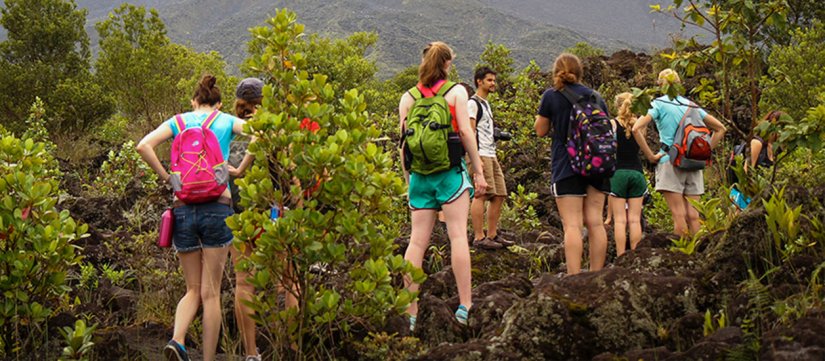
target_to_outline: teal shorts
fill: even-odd
[[[624,169],[620,169],[615,172],[610,181],[611,189],[611,195],[620,198],[626,199],[643,197],[647,189],[647,183],[643,173],[636,170]]]
[[[465,191],[469,190],[471,199],[475,193],[467,171],[465,165],[460,165],[445,171],[440,172],[427,175],[411,172],[410,176],[409,193],[409,206],[412,210],[425,209],[440,210],[443,204],[448,204],[458,199]]]

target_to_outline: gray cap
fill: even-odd
[[[262,97],[262,90],[264,83],[260,79],[256,78],[244,78],[238,85],[236,89],[235,96],[237,98],[249,101]]]

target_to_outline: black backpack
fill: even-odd
[[[747,160],[744,155],[748,145],[748,141],[742,141],[740,144],[735,145],[730,153],[729,158],[727,169],[727,177],[729,184],[733,184],[739,181],[734,168],[736,165],[735,160],[738,155],[743,155],[743,161]]]

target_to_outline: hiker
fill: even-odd
[[[555,59],[553,73],[553,86],[543,93],[535,123],[535,131],[540,138],[551,133],[552,139],[551,155],[552,159],[552,191],[563,224],[565,257],[568,276],[580,273],[583,249],[583,223],[587,230],[589,243],[589,262],[591,272],[602,269],[605,262],[607,246],[607,236],[602,218],[606,196],[610,189],[609,176],[598,176],[586,177],[574,172],[567,146],[568,134],[572,119],[571,114],[574,108],[572,100],[583,97],[596,100],[597,108],[594,112],[601,111],[603,116],[608,116],[607,106],[597,91],[580,84],[583,74],[581,61],[573,54],[563,53]]]
[[[703,168],[707,160],[693,159],[687,156],[687,150],[680,150],[678,139],[684,139],[685,145],[691,138],[685,136],[687,127],[680,127],[687,121],[702,122],[708,126],[697,124],[689,128],[713,134],[708,139],[700,138],[701,142],[691,141],[695,144],[702,145],[697,151],[709,159],[711,150],[717,147],[727,130],[721,122],[691,101],[680,94],[674,100],[665,95],[652,101],[650,111],[633,125],[632,132],[644,155],[652,163],[656,163],[655,180],[655,190],[662,193],[670,210],[674,224],[674,232],[679,235],[692,235],[699,231],[700,225],[699,214],[688,200],[698,200],[704,192]],[[650,121],[655,121],[662,148],[658,153],[654,154],[644,138],[644,132]],[[670,68],[659,72],[658,81],[659,86],[680,84],[681,80],[678,74]]]
[[[744,141],[733,148],[729,157],[727,173],[727,179],[729,184],[733,185],[738,182],[738,178],[734,169],[736,165],[736,156],[743,155],[743,168],[746,173],[752,168],[771,167],[774,163],[774,144],[778,137],[778,132],[773,132],[768,134],[754,134],[749,141]],[[785,113],[777,110],[773,110],[764,117],[755,128],[759,128],[762,124],[767,123],[775,124],[779,119]]]
[[[169,174],[160,161],[153,149],[167,140],[175,138],[186,130],[203,126],[212,132],[198,132],[206,143],[201,145],[205,151],[200,157],[207,159],[214,158],[225,162],[229,155],[230,142],[235,134],[242,134],[244,121],[219,111],[221,104],[221,91],[216,85],[216,77],[206,74],[198,83],[191,101],[193,111],[172,117],[143,138],[137,146],[138,153],[163,180],[170,182],[175,190],[174,213],[176,220],[173,233],[173,243],[182,267],[186,285],[186,292],[176,307],[173,337],[164,349],[164,354],[168,360],[189,360],[184,343],[187,331],[197,313],[199,306],[203,303],[203,361],[213,361],[215,357],[222,315],[220,299],[221,278],[233,236],[225,221],[232,213],[230,190],[225,188],[214,198],[202,203],[191,202],[185,203],[179,198],[184,195],[194,200],[197,196],[184,192],[192,185],[184,181],[189,174]],[[220,184],[226,185],[228,169],[219,168],[212,176],[212,182],[220,185],[210,190],[221,189]],[[211,153],[206,145],[216,141],[220,154]],[[182,144],[184,148],[199,144]]]
[[[748,168],[769,167],[773,166],[775,161],[774,154],[774,144],[778,138],[778,133],[776,132],[759,135],[754,135],[750,142],[749,162],[746,163],[746,172]],[[773,110],[766,115],[759,124],[767,122],[775,125],[785,113],[777,110]]]
[[[496,72],[488,67],[480,67],[475,71],[474,82],[477,90],[469,99],[467,106],[471,126],[475,133],[478,146],[478,152],[481,160],[488,189],[484,197],[475,197],[471,204],[471,215],[474,234],[473,246],[483,249],[493,250],[513,245],[515,243],[505,239],[498,234],[498,227],[502,206],[507,196],[506,186],[502,169],[497,159],[496,152],[496,139],[494,129],[494,120],[490,105],[487,99],[488,95],[496,90]],[[487,210],[487,233],[484,228],[484,218],[487,201],[491,204]]]
[[[246,304],[252,300],[255,290],[248,280],[251,275],[249,271],[237,269],[238,264],[242,259],[251,256],[254,244],[244,243],[234,247],[230,247],[230,254],[235,271],[236,280],[235,287],[234,311],[245,354],[244,361],[261,361],[261,356],[256,345],[256,326],[253,318],[254,310]],[[237,85],[235,93],[235,113],[240,119],[249,120],[255,114],[263,99],[262,91],[264,83],[258,78],[245,78]],[[237,167],[231,174],[233,178],[242,176],[254,160],[254,155],[247,153],[240,161],[233,146],[233,153],[230,157],[230,164]],[[238,187],[232,187],[233,202],[236,212],[240,211]],[[247,149],[244,145],[243,150]]]
[[[443,210],[446,221],[451,248],[451,263],[458,290],[460,304],[455,314],[457,321],[466,325],[469,310],[472,306],[471,297],[471,275],[469,245],[467,239],[467,222],[471,197],[475,196],[482,196],[487,186],[467,110],[468,95],[464,88],[446,79],[455,56],[451,48],[443,42],[431,42],[423,51],[419,72],[419,83],[402,96],[399,105],[400,127],[404,145],[402,155],[403,168],[410,171],[409,190],[409,203],[412,227],[410,240],[404,258],[420,269],[427,249],[438,210]],[[408,308],[410,330],[414,330],[419,305],[415,300]],[[465,148],[475,169],[472,184],[468,175],[463,157]],[[405,276],[405,286],[414,293],[420,287]]]
[[[641,216],[644,195],[647,189],[647,185],[639,155],[639,146],[631,131],[637,117],[631,112],[632,94],[625,92],[616,96],[615,103],[619,115],[611,121],[616,128],[617,148],[616,171],[611,178],[610,183],[609,209],[612,211],[614,234],[616,245],[617,256],[624,254],[626,248],[628,230],[630,235],[630,249],[635,250],[642,237]]]

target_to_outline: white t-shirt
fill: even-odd
[[[475,118],[478,113],[478,104],[480,103],[483,109],[481,119],[476,119],[476,128],[478,136],[479,155],[487,157],[496,157],[496,148],[494,138],[494,127],[492,113],[489,103],[486,100],[474,95],[468,101],[468,111],[470,118]]]

